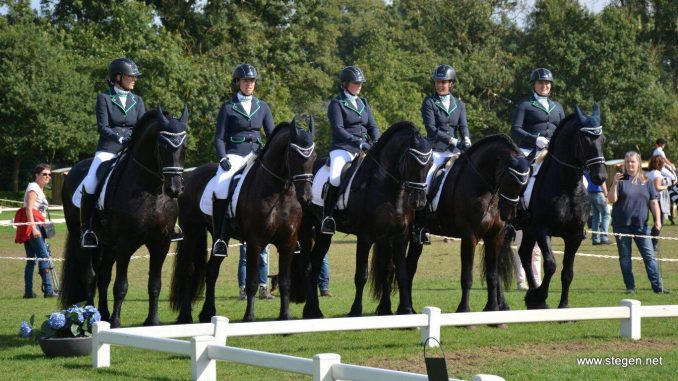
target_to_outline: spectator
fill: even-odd
[[[329,269],[328,255],[326,254],[323,259],[322,265],[319,273],[318,282],[318,287],[320,291],[320,297],[331,297],[332,295],[329,289],[329,278],[330,274]]]
[[[652,157],[656,156],[660,156],[664,158],[665,160],[665,165],[669,168],[673,170],[675,172],[676,168],[674,164],[667,158],[664,149],[667,145],[667,141],[663,138],[658,138],[655,143],[655,147],[652,153]]]
[[[607,197],[608,192],[606,182],[599,186],[594,184],[591,180],[589,171],[585,171],[584,174],[586,180],[588,195],[592,212],[592,216],[591,229],[593,230],[592,237],[592,245],[606,245],[611,244],[607,234],[610,220],[610,213],[608,208]]]
[[[258,266],[259,284],[259,298],[268,300],[276,298],[268,291],[268,274],[269,272],[268,265],[269,251],[267,245],[260,254]],[[246,290],[247,260],[246,243],[242,242],[240,248],[240,255],[238,268],[238,272],[239,296],[240,300],[245,300],[247,297]]]
[[[636,152],[630,151],[625,154],[624,169],[625,173],[615,173],[614,181],[608,193],[608,201],[613,204],[612,219],[612,225],[615,233],[634,235],[634,237],[626,236],[616,236],[621,270],[626,288],[626,293],[632,294],[636,291],[631,258],[631,240],[633,239],[643,259],[648,277],[655,293],[671,293],[663,287],[661,277],[659,273],[651,240],[647,236],[651,233],[647,223],[650,209],[654,219],[654,230],[658,232],[662,227],[657,191],[641,170],[641,156]]]
[[[44,193],[44,188],[51,179],[51,167],[47,164],[38,164],[33,171],[34,181],[28,184],[24,197],[24,207],[18,211],[15,217],[15,222],[26,222],[30,224],[20,226],[17,230],[15,243],[23,243],[27,258],[24,274],[25,290],[23,298],[27,299],[37,297],[33,290],[33,275],[36,262],[38,262],[39,273],[42,279],[42,291],[45,298],[51,298],[57,296],[53,289],[49,272],[49,252],[45,241],[46,235],[44,227],[39,223],[44,222],[48,207],[48,202]]]

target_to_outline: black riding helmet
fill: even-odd
[[[137,66],[131,59],[127,58],[117,58],[112,61],[109,65],[108,69],[109,79],[111,83],[115,83],[115,78],[117,74],[132,76],[136,77],[141,76],[141,72],[139,71]]]
[[[437,66],[433,72],[431,77],[433,81],[440,80],[449,80],[453,82],[451,83],[456,83],[456,71],[450,65],[442,64]]]
[[[366,82],[366,80],[362,70],[355,66],[348,66],[341,70],[340,77],[340,83],[354,82],[358,82],[362,83]]]
[[[233,75],[233,83],[240,79],[245,79],[249,78],[254,79],[258,79],[258,75],[256,70],[254,66],[246,63],[237,65],[234,70]]]
[[[533,83],[540,80],[547,81],[553,83],[553,76],[550,70],[545,68],[537,68],[531,73],[530,80]]]

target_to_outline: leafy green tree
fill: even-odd
[[[79,57],[66,48],[68,36],[58,31],[35,14],[25,2],[9,3],[7,16],[0,17],[0,51],[3,58],[0,62],[0,104],[0,124],[2,131],[0,138],[3,159],[11,159],[11,189],[15,191],[19,189],[19,172],[24,160],[33,160],[50,162],[76,159],[79,148],[91,144],[94,139],[83,132],[92,125],[94,120],[87,111],[89,107],[81,101],[81,94],[86,93],[86,76],[81,73]]]

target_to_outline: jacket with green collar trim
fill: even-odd
[[[536,99],[533,94],[531,98],[521,101],[518,105],[514,113],[512,118],[511,137],[520,148],[533,149],[536,147],[536,141],[539,136],[548,138],[550,139],[560,122],[566,117],[562,106],[557,102],[549,98],[548,101],[549,108],[545,109]]]
[[[360,150],[360,144],[366,142],[371,144],[377,141],[381,134],[373,115],[370,106],[364,98],[357,98],[357,107],[354,107],[342,91],[339,96],[335,97],[330,103],[328,107],[328,117],[332,131],[332,139],[330,150],[340,149],[353,153],[358,153]]]
[[[234,96],[222,104],[217,119],[215,136],[214,141],[217,157],[217,161],[229,154],[235,154],[243,156],[255,151],[264,144],[261,134],[262,127],[267,137],[271,134],[274,128],[274,123],[270,107],[265,101],[253,96],[249,114],[245,111],[236,95]]]
[[[100,134],[96,151],[115,153],[119,152],[122,148],[120,141],[121,137],[127,139],[131,137],[133,129],[141,118],[146,112],[144,103],[141,97],[131,92],[127,95],[127,102],[123,105],[113,86],[106,91],[97,95],[96,108],[96,112],[97,128]]]
[[[427,139],[431,142],[433,150],[440,152],[452,149],[449,142],[452,136],[458,139],[469,137],[469,132],[464,102],[450,95],[450,104],[447,110],[437,94],[433,94],[426,97],[422,103],[421,111],[423,122],[427,132]]]

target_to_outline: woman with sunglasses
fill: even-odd
[[[49,254],[45,240],[46,236],[43,226],[40,222],[44,222],[48,207],[48,202],[44,193],[44,189],[51,179],[51,170],[49,164],[38,164],[33,171],[34,178],[34,182],[29,183],[25,192],[23,205],[25,214],[21,219],[28,223],[24,228],[27,236],[22,239],[18,238],[24,235],[19,232],[24,230],[18,228],[17,235],[17,243],[23,242],[27,258],[24,275],[25,287],[24,298],[34,298],[37,296],[33,291],[33,275],[36,262],[38,262],[39,273],[42,279],[42,290],[45,298],[49,298],[57,296],[53,289],[49,272]]]
[[[84,248],[98,248],[98,239],[91,229],[91,219],[97,197],[96,192],[99,180],[97,176],[97,170],[101,164],[116,157],[131,137],[133,128],[145,113],[145,106],[141,97],[132,93],[138,78],[141,74],[134,62],[128,58],[117,58],[110,63],[108,69],[109,76],[108,80],[109,88],[104,92],[98,95],[96,105],[96,113],[97,127],[100,135],[94,158],[81,188],[75,191],[72,200],[74,205],[80,208],[81,238],[80,245]]]

